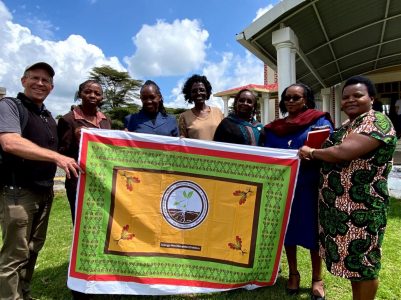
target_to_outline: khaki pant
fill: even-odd
[[[30,285],[38,253],[44,245],[53,197],[53,191],[39,192],[24,188],[3,187],[0,197],[0,222],[2,233],[3,245],[0,252],[0,299],[29,299],[30,295]]]

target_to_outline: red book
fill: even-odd
[[[329,137],[330,133],[330,129],[329,128],[326,128],[322,129],[311,131],[308,132],[306,143],[304,144],[312,148],[321,148],[322,145],[325,140]]]

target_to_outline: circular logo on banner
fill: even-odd
[[[189,181],[176,181],[167,187],[162,197],[161,206],[162,215],[169,224],[179,229],[191,229],[201,224],[205,218],[208,212],[208,199],[206,193],[200,186],[193,182]]]

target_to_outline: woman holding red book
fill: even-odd
[[[300,285],[300,276],[297,266],[297,246],[302,246],[310,250],[312,269],[312,280],[311,295],[312,299],[324,299],[324,290],[321,272],[321,261],[318,250],[318,217],[317,213],[318,207],[318,192],[319,164],[307,162],[302,162],[300,166],[297,183],[292,205],[290,218],[287,230],[284,244],[289,268],[289,277],[287,285],[287,292],[290,294],[298,294]],[[333,125],[329,114],[314,109],[315,105],[314,96],[312,90],[306,85],[300,83],[296,83],[286,88],[282,93],[279,106],[284,118],[276,120],[265,126],[265,137],[264,146],[269,147],[287,149],[299,149],[304,145],[309,132],[316,128],[328,127],[332,131]]]

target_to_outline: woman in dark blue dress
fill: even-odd
[[[160,135],[178,137],[178,128],[176,119],[173,115],[168,115],[164,107],[162,95],[159,86],[154,82],[148,79],[141,88],[140,93],[140,98],[142,102],[142,109],[137,113],[131,114],[125,117],[125,121],[124,124],[125,130],[132,132],[145,133]]]
[[[297,268],[297,246],[301,246],[310,250],[312,267],[312,289],[311,291],[312,299],[324,299],[324,291],[321,273],[321,259],[318,252],[318,217],[317,213],[318,205],[318,195],[319,165],[314,163],[306,162],[302,161],[300,166],[297,183],[293,200],[290,218],[287,230],[284,244],[289,268],[289,277],[287,285],[287,290],[289,294],[295,294],[299,292],[300,280],[300,275]],[[306,85],[297,83],[286,88],[281,95],[280,110],[285,117],[281,119],[276,120],[265,126],[265,146],[269,147],[287,149],[299,149],[304,145],[309,131],[326,125],[332,131],[333,127],[329,114],[314,109],[315,105],[313,93],[311,89]]]

